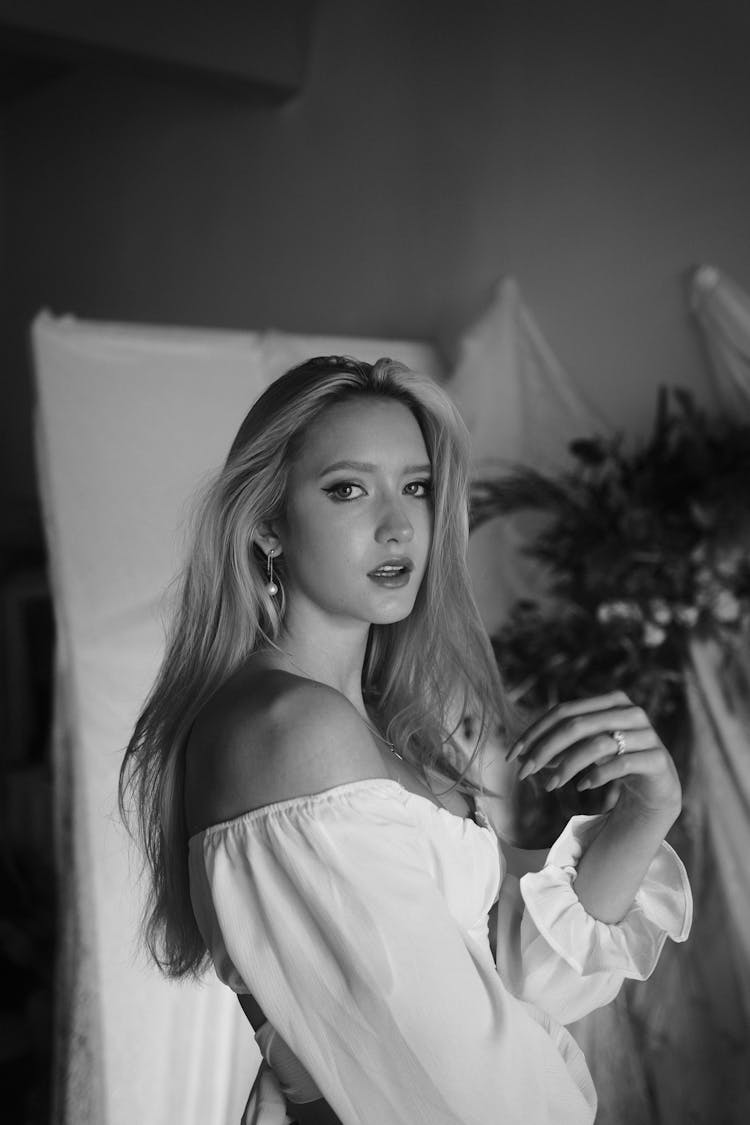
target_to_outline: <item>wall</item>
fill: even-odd
[[[280,109],[259,108],[235,96],[139,77],[87,71],[14,102],[7,111],[6,231],[11,293],[0,410],[1,473],[7,503],[33,512],[26,324],[41,306],[86,317],[184,324],[432,337],[450,352],[459,329],[481,310],[496,277],[513,273],[554,349],[597,405],[626,427],[643,428],[651,416],[656,384],[679,381],[706,395],[706,379],[683,299],[685,272],[693,263],[710,260],[750,287],[750,146],[746,143],[750,101],[746,18],[718,5],[569,2],[424,4],[414,0],[324,0],[318,5],[309,71],[302,96]]]
[[[0,106],[0,349],[4,343],[4,335],[8,327],[7,308],[7,251],[5,233],[6,191],[7,168],[6,153],[6,117]],[[4,380],[0,374],[0,386]]]
[[[7,140],[7,115],[0,103],[0,580],[5,569],[6,542],[14,543],[18,540],[28,540],[28,533],[19,532],[17,510],[34,512],[28,498],[30,487],[30,455],[27,447],[19,451],[9,449],[8,444],[15,421],[10,417],[15,388],[24,385],[26,374],[15,358],[15,337],[10,308],[10,265],[8,259],[7,224],[6,220],[8,177]],[[35,524],[33,515],[22,517],[21,522]],[[22,476],[27,478],[22,482],[18,479]]]

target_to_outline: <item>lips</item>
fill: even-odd
[[[368,573],[369,577],[385,578],[390,577],[402,577],[411,572],[414,568],[413,561],[409,558],[404,556],[385,560],[376,568]]]
[[[377,568],[368,573],[368,579],[380,588],[393,590],[405,587],[409,584],[414,566],[412,560],[407,557],[385,559]]]

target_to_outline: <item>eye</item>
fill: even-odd
[[[352,490],[359,489],[359,493],[364,495],[364,489],[360,486],[351,482],[340,482],[324,490],[334,501],[341,502],[345,502],[360,498],[352,494]]]
[[[422,480],[418,481],[413,481],[406,485],[404,490],[407,494],[421,499],[429,497],[432,493],[432,482],[429,480]]]

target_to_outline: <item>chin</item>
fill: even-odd
[[[333,599],[321,599],[318,604],[334,616],[340,618],[349,618],[364,622],[369,625],[390,625],[407,618],[413,613],[419,587],[414,589],[410,586],[395,590],[367,592],[363,598],[361,590],[338,602]]]
[[[381,625],[393,624],[409,617],[413,611],[414,607],[414,599],[411,599],[407,602],[403,602],[399,605],[395,604],[387,607],[380,607],[371,614],[370,619],[371,623]]]

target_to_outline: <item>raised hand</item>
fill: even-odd
[[[576,788],[580,790],[597,788],[612,782],[617,783],[618,802],[627,794],[627,804],[636,810],[653,813],[680,810],[682,795],[681,786],[672,758],[654,730],[644,710],[635,706],[625,693],[616,691],[609,694],[558,704],[529,727],[508,751],[507,761],[520,761],[519,780],[535,773],[543,787],[550,792],[577,778]]]

